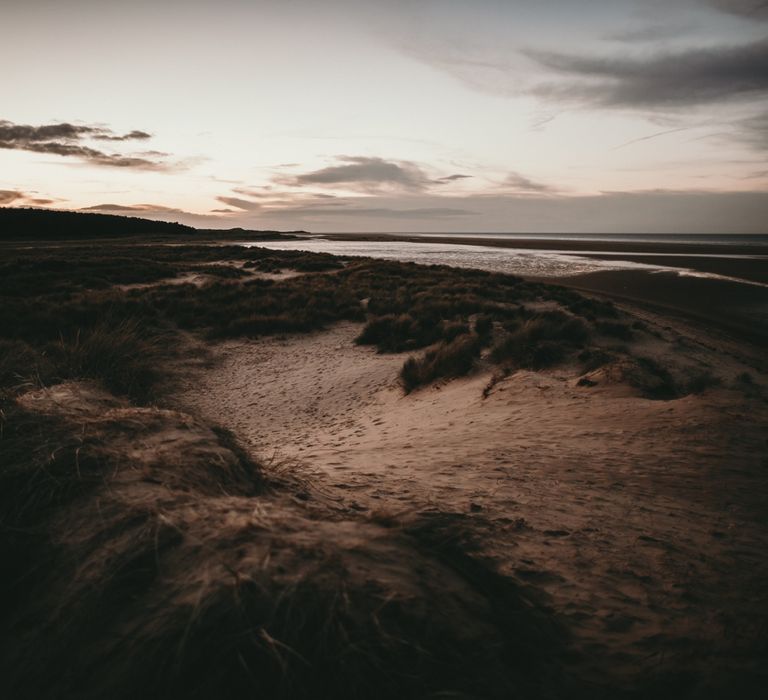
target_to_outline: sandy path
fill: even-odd
[[[307,336],[224,343],[216,367],[192,378],[180,400],[231,429],[261,455],[291,462],[311,470],[322,493],[342,499],[349,509],[393,514],[427,508],[463,513],[482,536],[484,554],[495,559],[504,571],[533,589],[571,624],[582,668],[594,663],[596,675],[634,673],[640,668],[651,669],[674,655],[704,662],[709,654],[732,654],[767,630],[768,531],[764,515],[768,510],[768,452],[765,429],[768,415],[765,404],[726,387],[672,401],[642,400],[622,388],[577,389],[572,373],[517,373],[496,386],[487,399],[482,399],[487,373],[404,396],[395,381],[403,356],[380,355],[352,344],[360,326],[342,323],[332,331]]]

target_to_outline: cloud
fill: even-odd
[[[768,20],[768,1],[764,0],[707,0],[709,4],[722,11],[728,13],[742,16],[752,19],[757,19]]]
[[[109,153],[84,143],[84,140],[107,142],[123,142],[137,140],[145,140],[151,137],[147,132],[135,130],[122,134],[116,134],[106,127],[61,123],[36,126],[16,124],[6,120],[0,120],[0,149],[24,151],[57,155],[72,158],[97,166],[151,170],[168,170],[170,165],[159,159],[166,155],[155,151],[132,154]]]
[[[628,43],[639,42],[650,42],[678,38],[691,27],[686,26],[669,24],[658,24],[656,25],[648,25],[636,28],[613,33],[606,36],[608,40]]]
[[[230,207],[234,207],[242,211],[257,211],[262,210],[269,211],[283,209],[294,209],[301,206],[322,207],[338,207],[347,205],[350,201],[327,193],[313,193],[289,191],[280,191],[267,187],[262,191],[254,190],[247,188],[233,188],[233,192],[251,199],[245,199],[241,197],[221,196],[215,197],[218,201]]]
[[[554,188],[546,184],[532,180],[516,172],[512,172],[506,178],[502,184],[503,188],[516,192],[529,194],[534,193],[538,193],[542,194],[556,192]]]
[[[11,205],[18,206],[46,206],[55,202],[52,199],[36,197],[19,190],[0,190],[0,206],[7,206]]]
[[[342,186],[346,189],[369,191],[384,188],[418,191],[424,190],[435,182],[416,164],[406,161],[390,161],[376,157],[352,156],[338,156],[339,164],[295,176],[276,178],[281,184],[299,187],[308,186]]]
[[[129,205],[105,203],[82,208],[78,211],[91,212],[114,212],[151,213],[180,214],[186,215],[191,213],[180,209],[161,205],[151,204],[141,204]]]
[[[151,134],[138,130],[133,130],[123,135],[113,135],[106,133],[93,136],[96,140],[113,141],[142,140],[151,138]]]
[[[250,200],[246,200],[241,198],[224,196],[216,197],[217,201],[232,207],[245,211],[253,211],[261,209],[263,207],[260,203]]]
[[[752,148],[759,150],[768,150],[768,111],[740,120],[737,124],[738,133],[737,139]]]
[[[461,180],[470,178],[473,176],[462,174],[455,174],[451,175],[438,178],[434,181],[439,184],[443,184]]]
[[[569,99],[606,106],[619,107],[653,107],[658,106],[677,107],[728,100],[763,98],[768,92],[768,38],[748,44],[710,48],[694,49],[661,55],[655,54],[647,58],[600,57],[582,56],[539,51],[528,51],[527,55],[544,67],[573,78],[572,82],[541,86],[533,91],[541,95]]]

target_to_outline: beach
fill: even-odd
[[[0,339],[4,508],[13,533],[6,552],[19,574],[6,587],[7,614],[0,639],[11,651],[4,681],[12,697],[43,697],[60,691],[61,677],[37,669],[66,667],[70,696],[79,688],[126,699],[154,686],[191,694],[200,685],[237,694],[253,687],[252,667],[261,669],[257,688],[277,697],[288,682],[294,693],[384,698],[442,693],[487,697],[691,698],[753,693],[765,684],[766,483],[768,390],[760,310],[765,287],[729,279],[634,267],[634,261],[591,259],[565,253],[496,256],[494,247],[404,241],[378,249],[387,259],[321,252],[336,241],[312,240],[241,245],[192,241],[4,246],[2,286],[6,336]],[[493,269],[497,265],[560,274],[517,276]]]

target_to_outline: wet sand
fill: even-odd
[[[679,275],[671,272],[649,272],[638,270],[612,270],[559,278],[551,278],[543,281],[570,287],[582,291],[600,294],[617,300],[628,301],[646,308],[651,308],[697,321],[702,326],[722,330],[762,347],[768,342],[768,287],[764,287],[727,280]]]

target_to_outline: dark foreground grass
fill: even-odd
[[[320,505],[295,501],[290,483],[277,483],[235,446],[231,437],[174,411],[137,409],[88,384],[68,383],[27,395],[3,414],[0,424],[0,551],[6,572],[0,586],[0,695],[19,700],[65,700],[253,697],[274,699],[474,697],[487,698],[542,698],[568,682],[560,669],[564,630],[512,583],[472,556],[461,542],[464,525],[439,514],[415,515],[405,527],[385,528],[362,519],[344,520]]]

